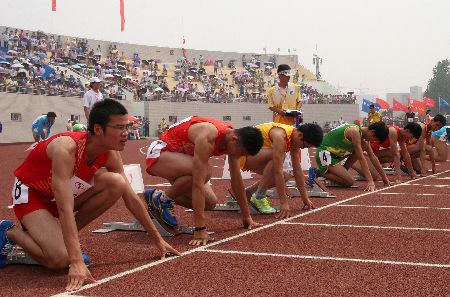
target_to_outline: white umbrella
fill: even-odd
[[[22,64],[18,63],[16,64],[14,64],[10,67],[15,68],[24,68],[24,66]]]
[[[107,78],[111,78],[115,77],[111,74],[105,74],[104,76],[105,80]]]
[[[161,88],[159,87],[154,90],[157,92],[163,92],[165,91]]]

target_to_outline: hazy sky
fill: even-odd
[[[250,1],[238,0],[213,1],[201,0],[125,0],[125,32],[120,32],[119,0],[57,0],[57,12],[51,12],[51,0],[0,0],[1,12],[0,25],[106,40],[160,46],[181,47],[182,36],[186,36],[186,48],[262,53],[265,46],[268,52],[276,52],[276,48],[281,48],[281,54],[287,54],[287,48],[296,49],[300,63],[312,70],[312,56],[315,51],[323,58],[322,77],[344,91],[361,89],[362,93],[384,96],[386,92],[408,92],[411,85],[421,86],[425,90],[433,68],[438,60],[450,58],[450,0],[376,0],[305,1],[269,0]]]

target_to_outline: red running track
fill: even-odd
[[[92,258],[91,272],[98,282],[84,287],[76,296],[298,296],[450,296],[450,191],[450,164],[438,164],[439,174],[413,181],[403,180],[406,184],[383,189],[378,183],[379,192],[365,193],[358,189],[336,189],[337,199],[312,198],[318,209],[311,212],[301,211],[301,199],[293,199],[294,218],[278,221],[272,216],[255,216],[255,220],[265,224],[262,228],[249,231],[242,230],[240,214],[224,212],[209,212],[209,226],[216,234],[216,241],[206,247],[194,248],[187,246],[190,236],[184,235],[166,239],[184,254],[180,257],[157,261],[157,250],[151,246],[149,239],[143,232],[116,232],[99,235],[90,232],[101,226],[102,222],[132,219],[121,202],[81,231],[80,237],[84,248]],[[68,271],[50,271],[38,266],[9,265],[0,272],[0,296],[46,296],[62,293]],[[1,218],[14,218],[12,211],[8,208],[13,169],[23,160],[28,144],[0,146],[3,173],[0,178],[1,195],[0,210]],[[125,163],[139,163],[143,169],[146,141],[130,141],[123,155]],[[229,182],[215,178],[211,183],[221,199],[225,198]],[[222,173],[223,159],[212,160],[214,177],[220,177]],[[177,213],[183,223],[192,222],[192,215],[177,207]],[[161,184],[166,181],[144,175],[144,183],[148,185]]]

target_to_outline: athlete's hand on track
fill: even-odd
[[[280,212],[275,217],[278,219],[282,219],[291,217],[290,216],[290,207],[288,203],[286,202],[287,203],[282,204],[280,208]]]
[[[252,217],[246,217],[248,218],[244,218],[243,221],[244,228],[247,228],[248,230],[262,226],[262,224],[253,221]]]
[[[363,190],[366,191],[370,192],[375,191],[375,186],[374,182],[369,182],[371,183],[367,183],[367,185],[365,189]]]
[[[205,230],[195,231],[194,232],[194,239],[192,239],[189,243],[189,245],[196,246],[202,245],[206,245],[208,242],[209,241],[213,241],[214,239],[208,233],[206,229]]]
[[[161,259],[163,259],[167,256],[173,255],[180,256],[181,254],[169,244],[164,240],[162,238],[157,244],[158,248],[161,252]]]
[[[402,179],[401,178],[401,174],[397,174],[394,180],[394,183],[398,184],[396,183],[401,183]]]
[[[387,181],[384,181],[384,186],[392,186],[394,183],[389,180],[385,180]],[[401,182],[401,178],[400,180],[396,179],[395,182],[395,183],[399,183]]]
[[[307,199],[303,201],[304,206],[303,204],[302,210],[310,210],[315,209],[315,207],[311,200],[309,198],[305,198]]]
[[[68,278],[68,282],[66,286],[66,291],[75,291],[79,289],[83,286],[84,283],[91,283],[95,282],[95,280],[86,266],[83,262],[78,263],[70,264]]]

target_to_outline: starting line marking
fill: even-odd
[[[406,194],[411,195],[426,196],[430,196],[441,195],[443,194],[427,193],[405,193],[397,192],[399,193],[393,192],[388,192],[386,193],[378,193],[381,195],[404,195]]]
[[[409,184],[412,186],[417,186],[428,187],[432,187],[445,188],[449,186],[447,185],[437,185],[421,184]]]
[[[450,172],[450,169],[445,171],[412,180],[406,181],[406,182],[379,189],[372,192],[367,192],[339,201],[305,212],[293,216],[285,219],[275,221],[269,224],[253,229],[216,241],[210,243],[206,245],[195,248],[182,253],[181,256],[175,257],[170,257],[152,262],[132,269],[127,270],[117,274],[98,280],[94,283],[82,286],[78,291],[70,292],[65,292],[53,295],[52,297],[74,296],[72,294],[91,288],[95,287],[108,282],[146,269],[152,267],[174,260],[178,259],[196,252],[204,251],[209,248],[232,240],[236,239],[279,225],[283,224],[291,220],[299,218],[325,209],[330,208],[355,199],[398,187],[398,186],[407,185],[414,181],[418,181],[424,179],[432,177],[445,173]]]
[[[450,208],[429,207],[415,206],[400,206],[380,205],[354,205],[349,204],[345,205],[338,205],[338,207],[356,207],[375,208],[386,208],[405,209],[422,209],[441,210],[450,210]]]
[[[354,262],[384,264],[397,265],[418,266],[425,267],[446,268],[450,268],[450,264],[437,264],[431,263],[411,262],[407,262],[384,260],[363,259],[351,258],[333,257],[321,256],[299,255],[289,254],[269,253],[253,252],[249,252],[230,250],[220,250],[211,249],[207,250],[204,250],[204,252],[226,254],[235,254],[242,255],[279,257],[304,259],[319,260],[345,261]]]
[[[290,225],[315,226],[327,227],[348,228],[357,228],[378,229],[386,229],[403,230],[424,231],[450,232],[450,229],[427,228],[413,227],[408,227],[386,226],[376,226],[366,225],[368,226],[360,225],[336,224],[311,223],[293,222],[287,222],[283,224]]]

